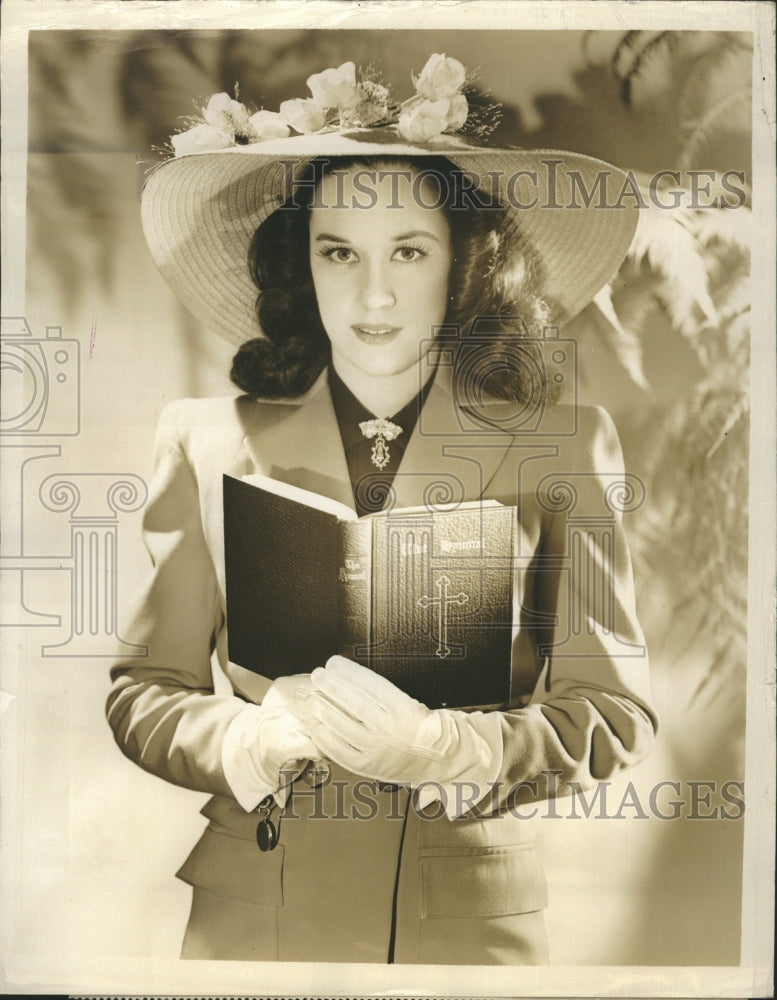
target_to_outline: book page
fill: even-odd
[[[304,505],[315,508],[331,514],[342,520],[355,520],[358,516],[355,511],[343,504],[330,498],[299,487],[258,473],[242,476],[243,481],[267,491]]]
[[[482,509],[503,506],[498,500],[484,500],[467,501],[459,503],[442,503],[431,506],[421,506],[396,508],[389,511],[381,511],[366,516],[373,518],[384,516],[399,516],[417,514],[441,513],[478,508]]]

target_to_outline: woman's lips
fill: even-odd
[[[373,344],[387,344],[394,340],[401,331],[401,328],[384,324],[364,324],[360,325],[354,325],[351,327],[361,342]]]

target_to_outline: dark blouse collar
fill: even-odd
[[[330,363],[328,367],[328,379],[332,400],[344,447],[346,450],[356,443],[365,440],[359,428],[359,422],[375,419],[376,415],[371,412],[357,399],[335,371],[334,366]],[[402,428],[405,441],[409,441],[434,379],[434,372],[421,391],[399,411],[388,418]]]

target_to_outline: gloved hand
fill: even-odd
[[[309,674],[299,674],[276,679],[267,691],[260,705],[249,704],[230,722],[222,746],[222,767],[229,786],[240,805],[247,811],[253,810],[263,798],[271,793],[280,807],[284,806],[289,795],[291,783],[311,760],[319,759],[321,755],[311,739],[305,722],[306,714],[305,703],[313,691]]]
[[[317,668],[311,675],[314,693],[305,699],[311,717],[309,732],[317,747],[328,757],[354,773],[392,783],[406,783],[414,787],[424,785],[419,803],[421,807],[436,799],[443,799],[448,816],[457,816],[463,797],[472,805],[472,787],[464,789],[464,782],[482,788],[478,801],[492,789],[488,782],[495,780],[502,763],[503,746],[499,719],[497,713],[467,712],[443,709],[431,710],[401,691],[391,682],[359,664],[340,656],[329,658],[325,669]],[[460,782],[464,794],[455,795],[454,782]]]

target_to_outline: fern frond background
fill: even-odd
[[[628,258],[655,274],[655,298],[673,326],[695,352],[700,368],[699,376],[656,423],[643,448],[640,470],[651,485],[651,498],[635,531],[638,555],[648,573],[667,572],[675,581],[676,606],[698,613],[698,624],[690,636],[710,649],[708,670],[703,673],[696,690],[716,689],[725,697],[731,685],[744,685],[747,575],[748,376],[750,209],[723,208],[654,210],[641,213],[641,224]],[[618,46],[640,54],[628,61],[614,59],[613,66],[632,99],[649,100],[659,91],[653,78],[656,72],[677,101],[680,144],[676,167],[681,170],[695,163],[700,151],[713,151],[720,138],[735,131],[742,141],[749,140],[751,40],[732,33],[677,34],[636,32]],[[643,337],[651,335],[644,323],[639,326]]]

